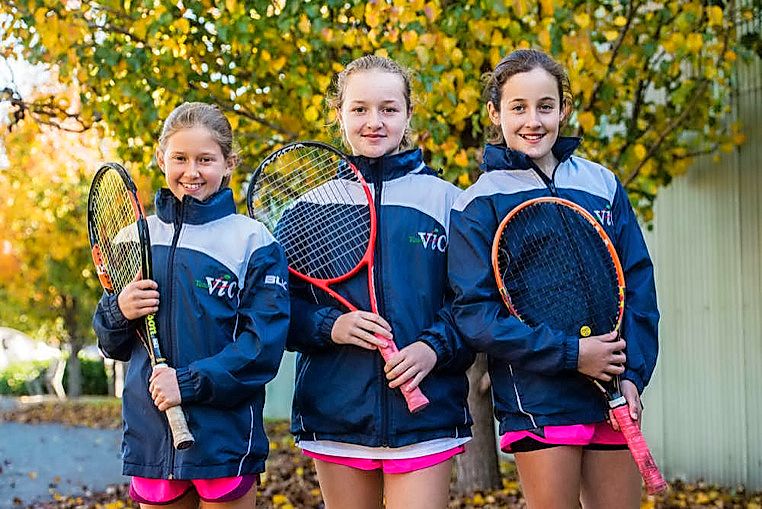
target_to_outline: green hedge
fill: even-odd
[[[37,391],[46,392],[45,376],[49,363],[45,361],[29,361],[11,364],[4,370],[0,372],[0,394],[18,396],[29,395]],[[104,395],[108,393],[108,382],[103,362],[99,359],[92,360],[79,358],[82,372],[82,395]],[[63,385],[67,388],[69,364],[64,374]]]

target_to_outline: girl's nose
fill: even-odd
[[[382,122],[378,111],[374,110],[369,111],[369,112],[366,124],[371,128],[377,128],[381,126]]]

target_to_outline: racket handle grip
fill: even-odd
[[[168,408],[165,412],[172,435],[174,447],[179,450],[184,450],[194,445],[195,439],[189,429],[186,418],[181,406],[178,405]],[[153,367],[154,370],[168,367],[166,363],[160,362]]]
[[[658,494],[664,491],[668,488],[668,484],[663,477],[651,453],[637,422],[631,418],[627,404],[612,409],[615,418],[627,442],[628,446],[643,479],[648,493],[652,495]]]
[[[188,427],[186,419],[181,407],[180,405],[168,408],[165,412],[167,417],[172,434],[174,447],[179,450],[184,450],[194,445],[195,440]]]
[[[408,408],[411,413],[415,413],[421,411],[429,404],[429,400],[417,386],[413,391],[408,390],[410,384],[409,380],[400,387],[402,394],[406,401]],[[388,361],[393,355],[399,351],[395,343],[392,341],[377,335],[378,338],[386,341],[388,346],[384,348],[379,348],[379,351],[385,361]]]

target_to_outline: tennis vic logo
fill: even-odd
[[[613,223],[612,211],[611,210],[610,205],[605,208],[607,209],[599,210],[594,210],[595,215],[601,224],[605,226],[611,226]]]
[[[445,252],[447,245],[447,237],[445,233],[441,233],[436,227],[432,232],[417,232],[417,236],[409,235],[409,242],[412,244],[421,244],[423,248],[441,252]]]
[[[238,285],[236,281],[231,281],[232,277],[228,274],[220,277],[214,277],[206,276],[204,281],[196,280],[194,285],[199,288],[203,288],[208,290],[209,295],[213,295],[215,294],[220,297],[227,297],[232,299],[236,294]]]

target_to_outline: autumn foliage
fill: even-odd
[[[753,15],[750,8],[734,7],[736,2],[666,1],[586,1],[400,0],[250,1],[68,0],[8,0],[0,10],[5,38],[16,37],[24,46],[14,49],[27,59],[57,67],[63,82],[79,88],[82,105],[75,113],[82,130],[105,121],[119,142],[122,158],[147,166],[160,121],[182,100],[214,101],[228,111],[238,132],[245,163],[239,181],[274,146],[293,139],[337,139],[326,127],[333,115],[326,110],[324,96],[334,74],[352,59],[369,52],[393,57],[416,72],[416,137],[434,166],[442,168],[447,178],[465,186],[474,179],[486,120],[481,98],[481,76],[515,47],[536,47],[546,50],[568,67],[575,99],[569,133],[585,136],[583,154],[616,170],[647,220],[656,191],[686,170],[693,155],[728,149],[743,141],[739,127],[729,122],[731,80],[738,55],[736,23]],[[38,103],[36,116],[69,116],[73,110],[51,99],[46,111]]]

